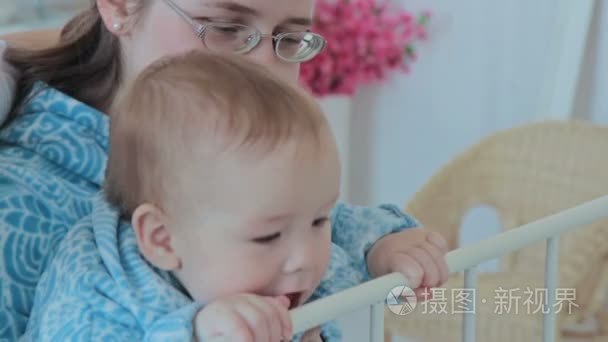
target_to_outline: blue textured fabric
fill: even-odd
[[[155,268],[144,259],[139,252],[135,235],[130,225],[119,220],[118,213],[100,197],[94,201],[92,215],[87,216],[70,231],[59,245],[56,254],[40,280],[32,313],[23,340],[28,341],[83,341],[100,340],[123,341],[165,341],[169,338],[176,341],[190,340],[193,335],[192,321],[195,314],[204,304],[191,302],[180,285],[169,273]],[[350,257],[339,248],[333,248],[329,267],[313,299],[332,294],[360,283],[363,276],[352,267]],[[322,328],[327,341],[340,341],[341,334],[335,322],[330,322]]]
[[[33,302],[36,285],[57,244],[74,224],[91,211],[91,199],[99,190],[104,174],[108,144],[108,121],[106,116],[52,89],[44,88],[39,84],[36,96],[23,108],[18,118],[0,131],[0,335],[0,340],[13,341],[24,331]]]
[[[397,206],[390,204],[384,204],[377,207],[369,207],[359,206],[343,203],[338,203],[332,214],[332,242],[343,249],[355,263],[352,265],[361,273],[365,275],[363,281],[370,280],[370,275],[367,268],[366,257],[373,244],[382,236],[401,231],[407,228],[419,227],[419,223],[415,219],[404,213]]]
[[[23,108],[17,118],[0,131],[0,341],[14,341],[24,332],[33,305],[35,290],[42,273],[51,259],[58,245],[70,230],[91,213],[93,199],[100,189],[103,180],[107,157],[109,120],[107,116],[51,88],[38,84],[30,101]],[[344,207],[336,212],[332,236],[335,249],[351,258],[352,268],[363,274],[362,279],[368,278],[365,256],[374,242],[382,236],[414,226],[417,222],[390,206],[371,208],[358,207],[340,204]],[[342,229],[335,229],[340,225],[342,214],[351,221]],[[349,216],[340,213],[350,211]]]
[[[154,269],[139,254],[135,235],[131,227],[118,221],[118,214],[100,198],[94,202],[92,215],[88,215],[70,230],[59,246],[56,254],[41,278],[36,293],[34,305],[24,340],[29,341],[85,341],[100,340],[123,341],[145,341],[188,340],[193,336],[191,321],[200,306],[190,301],[175,285],[167,274]]]

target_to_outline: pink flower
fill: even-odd
[[[384,80],[391,71],[409,72],[410,64],[416,59],[413,46],[416,41],[427,38],[425,25],[431,15],[427,12],[423,13],[417,21],[410,12],[392,9],[387,0],[317,0],[313,31],[322,35],[327,39],[328,45],[325,51],[311,61],[302,64],[300,78],[303,84],[318,96],[337,94],[353,95],[361,85]]]

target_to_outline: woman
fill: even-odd
[[[92,196],[98,192],[103,181],[108,143],[108,115],[122,86],[149,64],[159,58],[195,49],[208,49],[218,52],[243,54],[291,82],[297,81],[300,64],[312,58],[321,51],[325,43],[323,38],[310,32],[314,0],[96,0],[92,6],[65,26],[59,44],[43,50],[8,49],[4,58],[21,72],[12,111],[0,130],[0,248],[3,252],[0,261],[0,339],[15,339],[24,331],[31,308],[36,285],[57,244],[73,224],[90,213]],[[376,208],[351,207],[367,218],[346,236],[333,235],[333,243],[341,247],[355,235],[360,243],[344,251],[354,257],[361,272],[373,277],[391,272],[404,272],[413,288],[435,287],[445,282],[448,273],[444,258],[447,249],[444,238],[421,229],[400,226],[374,226],[377,217],[394,216],[407,217],[392,205]]]

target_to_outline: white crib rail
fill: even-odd
[[[543,342],[555,341],[555,312],[553,303],[557,281],[558,253],[559,238],[562,233],[594,222],[603,218],[608,218],[608,195],[577,206],[508,231],[469,246],[452,251],[446,255],[450,273],[465,271],[465,288],[475,288],[476,279],[475,266],[485,261],[500,257],[539,241],[547,240],[547,252],[545,279],[547,290],[547,308],[551,313],[545,314]],[[291,311],[292,319],[295,333],[302,332],[344,315],[365,307],[370,307],[372,328],[370,334],[370,341],[377,342],[383,341],[383,331],[384,301],[390,290],[399,285],[407,285],[407,281],[402,275],[394,273],[370,281],[355,287],[297,308]],[[464,329],[463,340],[469,342],[475,340],[475,314],[466,314],[464,318]]]

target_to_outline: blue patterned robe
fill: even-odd
[[[59,244],[68,232],[92,212],[93,200],[102,185],[107,158],[109,117],[55,90],[39,84],[31,101],[23,107],[19,116],[0,131],[0,340],[13,341],[24,332],[34,301],[34,293],[42,273],[50,262]],[[344,206],[346,212],[352,211],[351,222],[346,230],[332,227],[332,241],[336,250],[350,258],[353,269],[360,273],[363,281],[369,277],[365,260],[365,255],[374,242],[384,235],[417,225],[415,221],[392,206],[372,208]]]
[[[155,268],[144,259],[139,252],[135,234],[128,222],[120,222],[117,211],[112,208],[100,197],[93,202],[93,212],[77,224],[60,243],[55,255],[41,278],[36,292],[35,301],[24,340],[31,341],[86,341],[97,340],[120,341],[189,341],[193,335],[191,323],[195,314],[204,304],[192,301],[177,281],[168,273]],[[355,268],[353,261],[343,250],[334,244],[328,269],[311,300],[327,296],[361,283],[364,277],[363,273]],[[340,205],[332,213],[333,227],[349,230],[351,224],[356,224],[358,212],[348,206]],[[325,341],[340,341],[341,334],[334,321],[323,326]],[[385,222],[389,224],[405,224],[404,220],[396,216]]]

